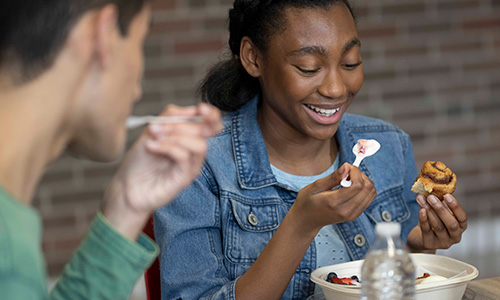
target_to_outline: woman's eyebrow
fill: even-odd
[[[342,51],[342,56],[348,52],[351,49],[355,46],[357,46],[361,47],[361,43],[359,39],[356,37],[352,39],[351,40],[351,41],[345,44]]]
[[[320,46],[306,46],[299,49],[291,51],[287,54],[287,56],[298,57],[310,54],[314,54],[326,57],[330,54],[329,53],[324,47]],[[350,40],[350,41],[346,43],[342,49],[342,56],[355,46],[361,46],[361,44],[360,40],[356,37]]]
[[[311,54],[316,54],[324,57],[328,56],[328,52],[324,47],[320,46],[306,46],[296,50],[291,51],[286,55],[289,56],[294,56],[296,57]]]

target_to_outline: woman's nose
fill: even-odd
[[[340,98],[346,94],[346,90],[347,88],[339,70],[330,70],[324,77],[319,87],[318,88],[318,92],[323,96],[329,98]]]

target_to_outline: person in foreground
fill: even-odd
[[[467,215],[451,195],[444,196],[450,211],[433,197],[419,199],[425,207],[421,209],[410,189],[417,174],[410,137],[397,127],[380,120],[345,113],[362,86],[363,76],[359,37],[352,11],[347,0],[302,0],[250,1],[236,0],[229,14],[229,41],[232,57],[216,65],[202,82],[201,91],[205,100],[230,113],[223,117],[224,129],[210,141],[206,160],[199,177],[168,206],[155,212],[155,236],[159,244],[163,299],[304,299],[314,293],[315,286],[308,278],[317,267],[363,258],[375,237],[374,229],[376,222],[393,221],[402,224],[402,238],[413,252],[431,252],[458,243],[466,226]],[[378,153],[365,159],[358,168],[350,165],[355,159],[352,149],[358,139],[376,139],[382,146]],[[352,181],[352,187],[336,188],[346,174]]]
[[[143,44],[150,22],[150,5],[143,0],[113,1],[74,0],[32,1],[9,1],[9,8],[0,11],[0,142],[0,299],[127,299],[136,281],[157,255],[159,247],[139,232],[155,209],[169,202],[198,175],[206,150],[206,139],[221,129],[220,114],[217,109],[207,104],[185,108],[170,106],[162,113],[168,115],[202,116],[202,123],[150,127],[137,142],[119,169],[107,192],[101,209],[92,223],[88,235],[67,266],[50,295],[47,289],[46,271],[41,249],[41,222],[39,214],[31,207],[33,195],[46,167],[66,149],[79,156],[96,161],[108,161],[118,158],[123,151],[126,138],[125,122],[134,104],[141,96],[140,82],[143,69]]]

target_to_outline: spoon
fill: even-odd
[[[181,123],[198,123],[202,121],[202,116],[129,116],[126,122],[126,127],[130,129],[136,128],[150,123],[164,124]]]
[[[379,150],[381,146],[377,141],[372,139],[370,140],[363,140],[361,139],[355,144],[352,150],[356,157],[355,162],[354,160],[353,166],[359,167],[360,163],[366,157],[372,156],[374,154]],[[352,184],[352,182],[346,178],[348,178],[349,174],[345,176],[341,182],[341,187],[350,187]]]

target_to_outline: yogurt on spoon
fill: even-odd
[[[352,150],[356,157],[355,162],[354,160],[353,166],[359,167],[362,160],[366,157],[372,156],[374,154],[379,150],[381,146],[376,140],[372,139],[367,140],[363,139],[359,139],[354,146]],[[352,184],[352,182],[346,178],[348,178],[349,174],[342,179],[341,184],[342,187],[350,187]]]

